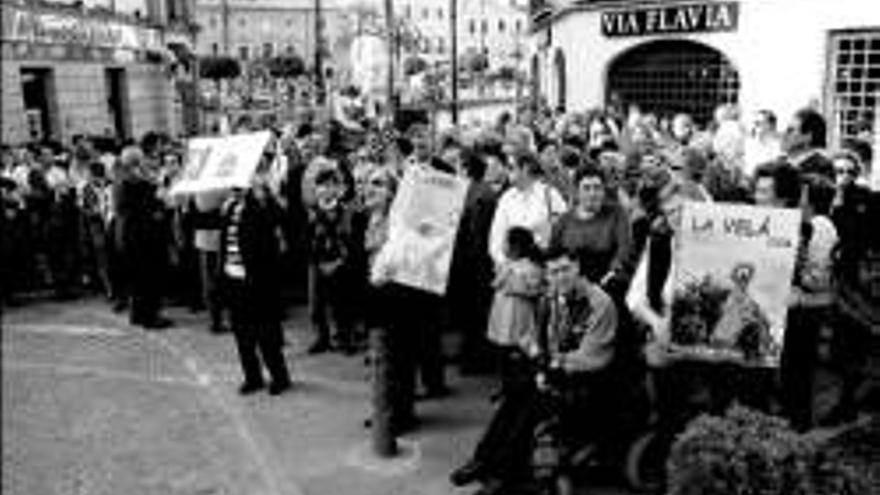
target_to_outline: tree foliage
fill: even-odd
[[[487,55],[483,53],[476,52],[472,53],[467,53],[464,57],[463,63],[461,65],[466,69],[475,73],[482,73],[489,69],[489,60]]]
[[[275,78],[284,79],[290,79],[298,77],[304,74],[305,70],[305,63],[298,55],[279,55],[269,59],[266,64],[270,75]]]
[[[239,77],[242,72],[239,62],[234,58],[227,56],[214,56],[201,59],[199,64],[201,77],[207,79],[218,81],[224,79],[233,79]]]
[[[683,433],[678,436],[671,450],[667,465],[668,479],[667,495],[719,495],[742,494],[767,495],[867,495],[874,492],[869,474],[870,455],[846,455],[840,448],[840,444],[855,446],[852,450],[858,451],[858,441],[867,446],[871,434],[876,434],[877,429],[852,430],[853,434],[831,442],[819,435],[800,434],[790,429],[786,421],[739,406],[733,406],[724,417],[701,416],[691,422]]]
[[[411,76],[420,73],[424,71],[428,68],[428,64],[423,57],[416,56],[411,56],[406,58],[404,62],[404,71],[407,76]]]

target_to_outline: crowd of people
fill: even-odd
[[[509,475],[528,459],[528,430],[535,420],[534,381],[521,378],[524,361],[544,351],[552,366],[573,376],[589,390],[615,369],[619,356],[628,353],[653,359],[647,336],[669,332],[669,278],[675,213],[683,201],[727,202],[802,209],[803,226],[781,372],[783,411],[797,428],[806,430],[818,421],[846,421],[866,405],[866,367],[880,322],[880,235],[870,227],[880,216],[880,197],[865,186],[872,162],[870,132],[831,150],[824,117],[810,107],[797,112],[782,132],[772,111],[761,111],[750,122],[733,105],[723,105],[710,122],[697,124],[688,114],[662,116],[638,110],[601,109],[577,113],[543,109],[503,115],[497,122],[469,124],[435,133],[427,121],[410,115],[392,122],[364,122],[358,130],[306,121],[295,128],[275,129],[250,188],[182,196],[168,193],[183,165],[186,148],[165,136],[150,134],[137,143],[106,143],[78,136],[69,147],[51,143],[2,149],[2,226],[0,280],[4,302],[19,304],[31,294],[48,290],[61,299],[88,292],[104,295],[118,312],[130,308],[130,323],[152,330],[172,324],[160,315],[163,302],[209,310],[211,331],[234,333],[244,377],[240,393],[264,389],[263,365],[270,374],[269,393],[278,394],[292,386],[284,355],[282,325],[285,287],[307,291],[314,336],[308,353],[364,351],[369,331],[380,327],[389,331],[391,425],[397,435],[417,426],[416,397],[439,398],[449,394],[440,335],[451,328],[463,334],[462,372],[500,371],[500,404],[472,459],[451,476],[455,485],[482,481],[481,494],[502,493]],[[410,167],[423,167],[470,179],[455,243],[446,294],[441,297],[393,282],[394,265],[382,252],[389,240],[388,217],[399,181]],[[811,408],[812,381],[824,328],[832,328],[842,382],[839,407],[822,419]],[[258,128],[246,121],[235,130],[243,132]]]

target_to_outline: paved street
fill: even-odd
[[[468,454],[491,409],[486,397],[492,381],[485,379],[464,379],[449,371],[456,394],[444,401],[419,404],[425,426],[403,439],[404,455],[391,462],[379,462],[370,455],[368,432],[361,424],[369,412],[369,389],[362,357],[325,356],[308,358],[303,351],[310,337],[301,310],[286,323],[287,355],[295,373],[295,390],[274,399],[263,393],[245,398],[236,395],[239,373],[231,335],[215,336],[202,329],[202,318],[181,310],[168,311],[178,326],[160,333],[146,333],[127,325],[125,316],[112,314],[101,301],[32,304],[6,314],[3,329],[3,472],[2,493],[9,495],[221,495],[432,495],[470,493],[448,485],[447,473]]]

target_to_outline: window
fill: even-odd
[[[404,14],[405,18],[410,19],[412,16],[412,9],[411,5],[406,5],[404,10]]]
[[[217,56],[219,52],[219,47],[218,43],[212,43],[211,46],[211,51],[212,55]]]
[[[520,32],[522,30],[522,26],[521,19],[520,21],[519,19],[515,21],[515,30],[516,32]]]
[[[845,139],[855,137],[860,126],[874,127],[877,120],[876,110],[880,104],[880,30],[875,29],[868,31],[835,32],[831,34],[828,82],[829,94],[827,100],[830,104],[830,120],[831,141],[832,145],[838,145]],[[879,130],[872,127],[872,133],[876,134]]]
[[[217,17],[213,16],[211,16],[209,20],[209,24],[210,28],[214,29],[217,27],[218,21]]]
[[[484,19],[481,22],[481,32],[483,33],[487,33],[488,31],[488,21]]]
[[[442,8],[438,8],[437,11],[437,18],[441,20],[443,19],[444,13],[443,9]]]
[[[169,21],[180,20],[182,12],[180,11],[181,7],[176,0],[169,0],[165,2],[165,4],[167,17]]]
[[[504,20],[499,20],[498,23],[498,31],[500,32],[504,32],[506,27],[505,24]]]
[[[238,23],[239,27],[243,27],[242,28],[246,27],[246,20],[244,17],[240,17]]]
[[[249,51],[249,47],[245,45],[243,45],[239,47],[239,56],[240,60],[244,61],[248,61]]]
[[[274,48],[272,43],[264,43],[263,48],[263,57],[266,58],[270,58],[273,56]]]
[[[443,37],[439,37],[437,40],[437,52],[440,54],[444,54],[446,51],[445,43],[445,39]]]
[[[286,22],[287,27],[290,28],[294,26],[294,18],[288,18]]]
[[[424,19],[428,19],[429,17],[429,9],[427,8],[423,8],[422,11],[422,18]]]
[[[476,32],[476,21],[472,19],[469,22],[469,31],[471,34],[475,34]]]

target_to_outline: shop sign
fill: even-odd
[[[601,23],[602,34],[607,37],[618,37],[681,33],[720,32],[734,31],[738,28],[739,6],[738,2],[721,2],[717,3],[688,4],[606,12],[602,12]]]
[[[14,9],[4,9],[3,41],[22,41],[35,44],[60,45],[73,45],[104,48],[153,51],[162,49],[161,36],[157,30],[117,22],[85,18],[76,16]]]

